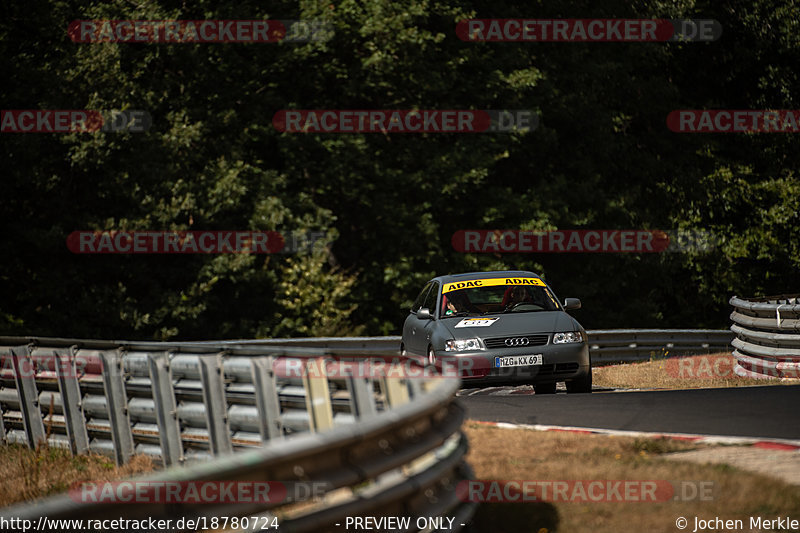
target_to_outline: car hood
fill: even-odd
[[[548,333],[581,330],[580,324],[565,312],[561,311],[541,311],[533,312],[508,313],[499,315],[488,315],[479,317],[459,317],[439,319],[455,339],[480,337],[481,338],[510,335],[516,335],[538,333]],[[490,325],[478,325],[470,326],[464,321],[471,318],[477,318],[481,322],[488,323],[490,319],[494,319]]]

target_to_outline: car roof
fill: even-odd
[[[438,281],[444,284],[459,281],[465,281],[477,279],[488,279],[510,277],[521,278],[519,277],[535,278],[542,279],[539,275],[529,271],[524,271],[510,270],[508,271],[471,272],[467,273],[451,274],[436,277],[431,280],[434,281]]]

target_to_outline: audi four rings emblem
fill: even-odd
[[[509,347],[514,346],[525,346],[529,344],[529,339],[526,337],[520,337],[516,338],[509,338],[505,339],[504,344]]]

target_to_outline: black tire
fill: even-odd
[[[579,377],[566,382],[567,393],[592,393],[592,371],[590,367],[588,372]]]
[[[436,358],[434,350],[431,345],[428,348],[428,354],[426,362],[426,366],[430,368],[436,368]]]
[[[535,395],[546,394],[556,394],[556,381],[551,383],[542,383],[533,385]]]

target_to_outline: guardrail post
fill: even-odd
[[[417,379],[409,379],[407,384],[408,390],[409,395],[412,400],[418,397],[423,393],[421,380]]]
[[[362,420],[369,417],[376,415],[376,408],[373,390],[373,383],[371,379],[366,377],[349,374],[346,379],[346,385],[350,395],[350,403],[351,411],[356,419]]]
[[[164,465],[167,467],[183,463],[184,459],[183,448],[181,437],[180,425],[177,416],[177,407],[173,388],[172,377],[169,362],[169,352],[148,353],[148,361],[156,419],[159,430],[159,437]]]
[[[275,373],[273,367],[273,356],[253,357],[251,361],[251,373],[257,409],[260,421],[260,429],[262,444],[272,439],[283,437],[283,426],[280,414],[280,406],[276,383]]]
[[[70,349],[54,350],[54,359],[65,420],[67,434],[73,454],[82,454],[87,452],[89,448],[89,442],[82,405],[82,395],[79,387],[75,357],[76,350],[74,346]]]
[[[303,362],[303,384],[306,395],[306,408],[309,415],[309,421],[310,431],[324,431],[333,427],[333,414],[324,358],[309,358]]]
[[[0,441],[3,445],[7,444],[5,427],[4,425],[2,404],[0,402]]]
[[[24,427],[28,442],[28,446],[32,449],[36,449],[40,444],[46,441],[46,435],[41,412],[39,406],[35,378],[35,369],[33,361],[30,355],[30,346],[25,346],[11,348],[12,362]]]
[[[400,405],[405,404],[409,402],[409,393],[405,378],[387,376],[380,379],[380,381],[382,390],[390,407],[394,407]]]
[[[207,426],[209,433],[209,444],[212,454],[216,455],[229,453],[233,452],[223,379],[222,354],[217,354],[212,356],[198,356],[203,398]]]
[[[4,422],[4,414],[3,409],[2,402],[0,402],[0,442],[5,445],[8,444],[6,432]],[[8,356],[10,357],[14,357],[9,349]],[[0,390],[3,390],[3,387],[0,387]]]
[[[118,466],[127,463],[134,453],[134,446],[130,420],[127,408],[127,399],[122,362],[122,354],[120,350],[107,350],[99,352],[102,363],[102,374],[107,405],[107,409],[111,430],[112,442],[114,446],[115,461]]]

